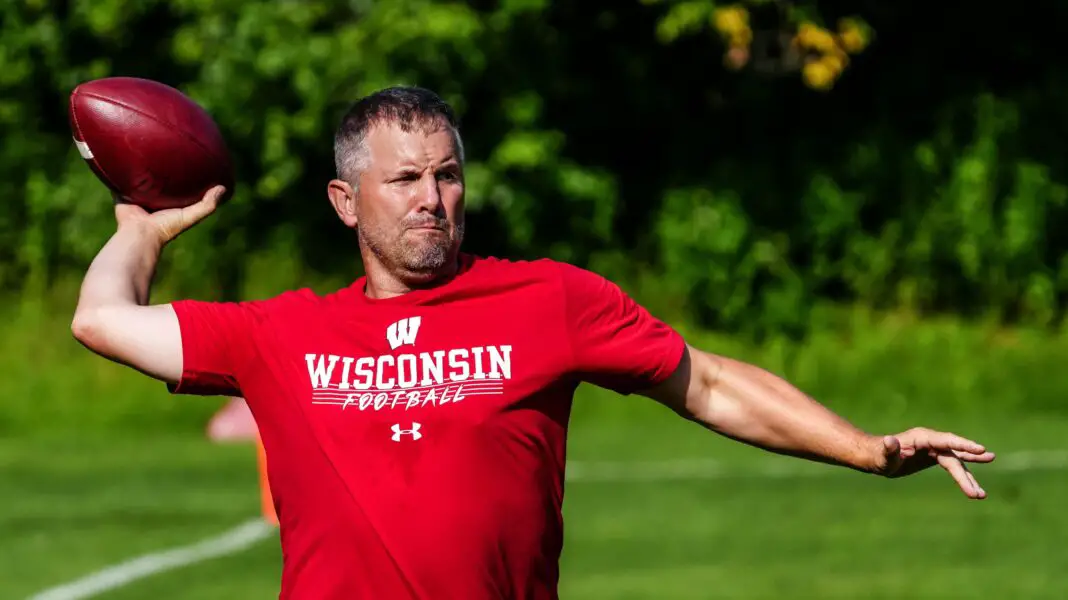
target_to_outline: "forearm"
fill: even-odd
[[[112,359],[120,359],[120,348],[130,345],[124,338],[138,335],[137,317],[144,311],[143,307],[148,303],[150,287],[162,245],[157,236],[153,236],[151,231],[134,224],[117,230],[93,260],[84,277],[72,324],[73,335],[84,345],[96,352]]]
[[[881,441],[854,426],[782,379],[769,372],[741,362],[719,357],[706,357],[714,363],[703,368],[703,385],[698,386],[689,407],[693,418],[721,434],[770,451],[848,467],[863,471],[871,470]]]
[[[83,281],[77,311],[81,313],[112,307],[136,305],[143,306],[148,303],[150,288],[162,247],[161,240],[146,228],[132,226],[119,229],[108,241],[92,262]]]
[[[173,309],[168,305],[149,306],[149,290],[162,246],[158,236],[134,226],[119,229],[99,252],[86,273],[72,324],[72,333],[77,340],[95,353],[167,382],[176,382],[182,373],[182,350],[179,325]]]

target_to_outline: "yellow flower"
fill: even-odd
[[[838,37],[842,48],[847,52],[855,54],[863,50],[869,44],[869,36],[867,31],[854,19],[843,19],[839,21],[839,28]]]
[[[837,46],[833,36],[830,32],[811,23],[804,23],[799,27],[796,39],[799,44],[803,47],[825,53],[833,51]]]
[[[748,16],[748,12],[743,8],[739,6],[728,6],[715,9],[713,15],[713,26],[723,35],[729,38],[741,31],[749,29]]]
[[[747,47],[751,44],[753,35],[752,30],[747,27],[743,29],[732,33],[728,39],[730,46],[742,46]]]
[[[839,50],[839,51],[826,54],[819,59],[819,62],[826,64],[835,75],[841,74],[845,67],[848,63],[848,59],[847,55]]]
[[[815,89],[822,90],[826,90],[831,88],[836,77],[836,75],[832,70],[831,66],[821,60],[808,62],[803,68],[803,77],[807,85]]]

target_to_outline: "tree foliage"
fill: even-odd
[[[111,75],[145,76],[176,86],[204,105],[218,120],[239,165],[239,187],[232,203],[167,251],[165,273],[180,292],[234,297],[269,273],[276,285],[298,285],[318,276],[352,277],[358,269],[354,239],[325,204],[325,183],[332,175],[331,134],[345,108],[361,94],[395,83],[418,84],[437,90],[460,111],[468,154],[469,249],[516,257],[551,256],[593,268],[624,283],[659,311],[683,310],[710,326],[803,333],[812,307],[825,300],[920,310],[950,310],[1046,325],[1060,322],[1068,289],[1068,243],[1056,233],[1066,214],[1066,163],[1060,148],[1068,83],[1044,47],[1066,9],[1057,5],[935,12],[928,3],[653,0],[606,1],[274,0],[28,0],[3,4],[0,31],[0,282],[8,292],[38,293],[53,281],[81,273],[113,227],[110,200],[72,148],[66,117],[67,94],[80,81]]]
[[[800,72],[806,85],[817,90],[830,90],[849,64],[851,55],[860,54],[871,42],[874,31],[860,15],[839,16],[833,25],[828,25],[814,2],[797,3],[786,0],[743,0],[732,3],[715,2],[711,0],[682,0],[671,4],[669,9],[658,21],[657,36],[660,41],[670,44],[685,35],[701,34],[708,30],[714,31],[725,46],[723,62],[725,68],[736,71],[749,67],[758,73],[783,75]],[[667,0],[641,0],[648,5],[660,4]]]

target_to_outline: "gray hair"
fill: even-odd
[[[397,86],[380,90],[357,101],[346,113],[335,135],[334,144],[335,167],[338,178],[357,188],[359,175],[368,165],[368,154],[365,142],[368,133],[374,125],[386,123],[399,125],[406,132],[446,125],[453,133],[460,162],[464,163],[464,151],[459,129],[459,125],[452,108],[434,92],[414,86]]]

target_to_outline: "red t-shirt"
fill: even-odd
[[[280,597],[298,599],[556,599],[561,548],[566,433],[574,389],[583,380],[626,394],[661,383],[679,364],[685,345],[680,335],[635,303],[614,284],[594,273],[551,260],[520,262],[462,256],[461,272],[446,285],[387,299],[370,299],[363,293],[364,279],[324,297],[303,289],[266,300],[240,303],[175,302],[183,339],[184,373],[174,393],[244,396],[256,419],[268,459],[268,473],[279,519],[284,561]]]

